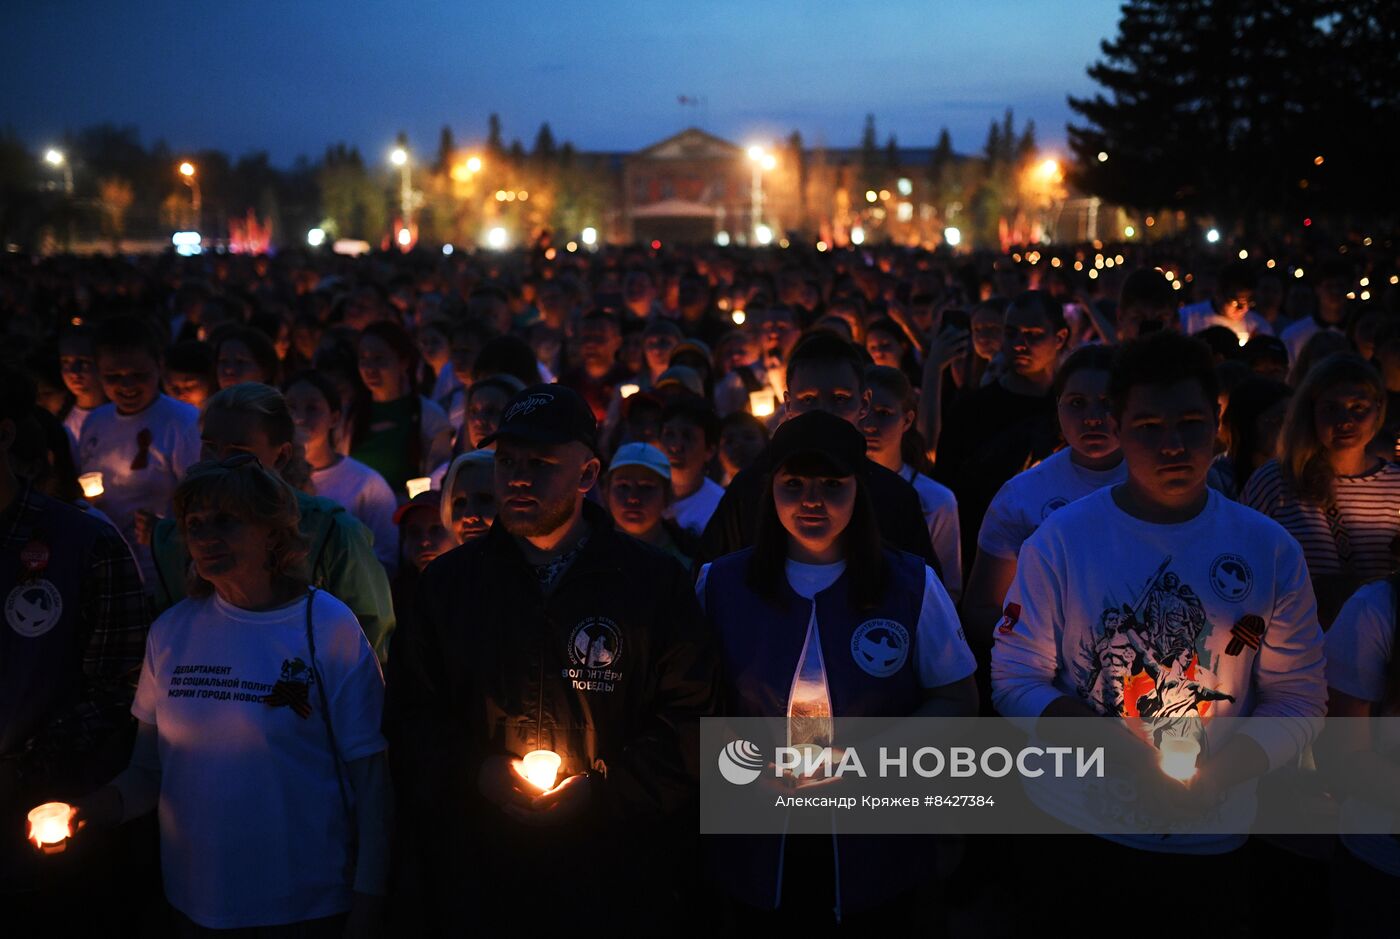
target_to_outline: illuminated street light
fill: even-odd
[[[389,158],[391,163],[400,169],[400,202],[401,224],[403,229],[408,229],[412,221],[413,201],[414,194],[412,189],[411,174],[411,161],[410,154],[405,146],[400,145],[395,147],[390,153]],[[400,241],[401,246],[407,244]]]
[[[1057,181],[1062,175],[1062,169],[1058,160],[1054,158],[1047,158],[1038,165],[1037,170],[1038,174],[1044,179],[1048,181]]]
[[[759,244],[765,246],[770,244],[773,239],[773,233],[770,227],[766,225],[761,224],[756,227],[755,232],[756,239]]]
[[[490,229],[487,233],[487,246],[494,250],[502,250],[508,245],[508,234],[505,228],[497,226]]]
[[[864,229],[860,226],[856,226],[851,229],[850,236],[850,240],[853,245],[859,245],[863,244],[865,237]]]
[[[727,247],[731,241],[729,233],[727,231],[721,230],[715,234],[715,245],[722,247]]]
[[[944,241],[951,247],[956,247],[960,245],[962,236],[960,230],[956,227],[949,227],[944,229]]]
[[[412,240],[412,232],[407,228],[401,228],[397,235],[397,241],[400,246],[406,248],[409,246]]]
[[[318,227],[309,230],[307,234],[307,244],[312,247],[319,247],[323,245],[325,241],[325,231]]]
[[[452,255],[454,251],[454,247],[451,243],[447,243],[442,246],[442,253],[444,256],[448,256]]]
[[[1108,158],[1108,154],[1104,151],[1100,151],[1097,155],[1098,162],[1102,163],[1107,162]]]
[[[1124,226],[1123,233],[1125,238],[1133,238],[1136,232],[1135,227],[1131,225]]]
[[[65,159],[64,154],[60,151],[51,147],[45,152],[44,157],[45,161],[56,167],[62,165]]]
[[[1220,234],[1218,230],[1214,228],[1212,228],[1207,231],[1205,238],[1209,243],[1214,244],[1220,240]]]
[[[474,174],[481,171],[482,165],[482,159],[478,156],[470,156],[466,162],[466,168],[468,172]]]
[[[183,161],[178,166],[178,172],[184,184],[191,188],[191,205],[193,216],[193,227],[198,228],[200,219],[202,200],[201,191],[195,165],[188,161]]]
[[[585,227],[580,234],[581,241],[586,246],[593,247],[597,242],[597,230],[593,227]]]
[[[747,148],[747,155],[753,167],[751,194],[751,229],[757,241],[759,230],[763,225],[763,208],[764,198],[762,174],[775,168],[777,163],[776,156],[760,145],[754,144]]]

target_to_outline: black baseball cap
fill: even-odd
[[[862,470],[866,461],[866,441],[864,436],[850,423],[825,411],[815,410],[787,420],[777,428],[770,443],[768,453],[771,467],[776,470],[794,456],[810,454],[820,455],[847,474],[854,475]]]
[[[575,441],[585,444],[596,454],[598,452],[596,422],[591,409],[581,396],[571,389],[558,384],[537,384],[520,391],[507,406],[496,431],[480,441],[482,447],[503,438],[513,438],[535,443],[557,444]]]

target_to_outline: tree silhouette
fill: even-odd
[[[1171,207],[1218,214],[1228,221],[1258,226],[1279,212],[1347,211],[1396,212],[1394,163],[1400,154],[1394,135],[1374,133],[1400,118],[1400,5],[1374,0],[1126,0],[1116,36],[1100,44],[1103,57],[1087,71],[1103,90],[1091,97],[1068,99],[1083,122],[1069,127],[1069,140],[1079,163],[1076,184],[1111,201],[1142,208]]]

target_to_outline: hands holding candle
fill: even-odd
[[[552,751],[540,749],[528,752],[522,759],[502,754],[486,759],[478,778],[479,789],[486,798],[515,820],[531,826],[547,826],[565,823],[582,814],[591,802],[591,789],[588,774],[572,775],[556,783],[563,758]]]

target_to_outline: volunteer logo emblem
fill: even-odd
[[[731,742],[722,749],[718,757],[718,765],[720,773],[727,782],[736,785],[747,785],[759,779],[764,763],[760,749],[751,742],[742,739]]]
[[[52,629],[61,617],[63,609],[62,596],[54,584],[47,580],[41,579],[16,586],[9,594],[5,603],[5,619],[16,634],[28,638],[35,638],[43,635]]]
[[[1232,603],[1244,600],[1251,592],[1253,580],[1252,572],[1246,561],[1239,555],[1226,553],[1219,556],[1213,561],[1210,570],[1210,582],[1213,590],[1221,599]]]
[[[851,652],[857,664],[867,673],[878,678],[888,677],[896,673],[904,664],[908,656],[910,645],[909,633],[903,625],[895,621],[886,619],[874,619],[861,624],[852,635]]]
[[[570,637],[569,654],[575,666],[591,669],[616,669],[620,662],[622,640],[620,630],[614,622],[602,617],[593,617],[584,620],[574,627]]]

